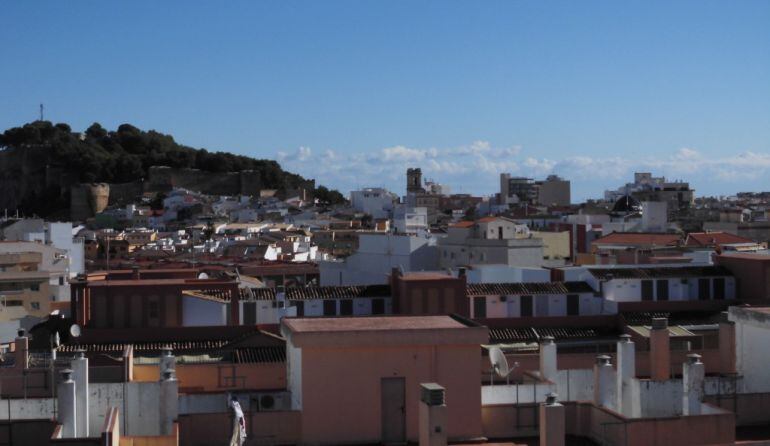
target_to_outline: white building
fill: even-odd
[[[367,188],[350,192],[351,205],[356,211],[365,213],[370,215],[376,219],[389,218],[393,212],[394,204],[398,202],[398,197],[394,194],[383,188]]]
[[[319,262],[320,272],[320,282],[321,286],[334,285],[353,285],[386,284],[388,276],[394,268],[399,268],[405,272],[416,271],[429,271],[438,269],[437,237],[428,235],[420,236],[384,234],[360,234],[359,239],[359,246],[356,252],[341,261],[327,261]]]
[[[577,267],[563,268],[563,281],[586,281],[600,294],[610,308],[626,302],[663,301],[732,300],[736,297],[736,280],[727,269],[717,266],[647,266],[635,265],[623,266],[617,265],[609,268]]]
[[[600,315],[603,311],[602,301],[590,286],[584,282],[546,282],[542,283],[499,283],[467,284],[467,294],[471,301],[471,317],[476,318],[560,317],[571,316]]]
[[[412,207],[404,205],[400,205],[395,208],[393,218],[393,224],[396,232],[402,234],[418,234],[426,231],[429,229],[428,220],[428,210],[424,207]]]
[[[526,225],[521,225],[509,219],[498,217],[488,217],[475,221],[466,221],[450,225],[448,229],[448,236],[439,241],[439,265],[442,269],[467,265],[484,264],[499,264],[511,266],[532,267],[539,267],[543,265],[544,248],[542,239],[532,237]]]

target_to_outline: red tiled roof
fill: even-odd
[[[550,294],[587,293],[593,293],[594,291],[586,282],[546,282],[544,283],[476,283],[467,285],[467,295],[472,296],[495,295],[527,295]]]
[[[595,245],[611,244],[621,245],[658,246],[677,246],[681,240],[680,235],[676,234],[652,233],[634,233],[614,232],[591,242]]]
[[[351,298],[364,297],[391,297],[390,285],[367,285],[365,286],[331,286],[298,288],[290,288],[286,289],[286,300],[292,300],[325,299]]]
[[[357,332],[391,330],[422,330],[445,329],[466,329],[467,326],[448,316],[385,316],[385,317],[323,318],[319,317],[313,318],[286,318],[282,321],[291,332]]]
[[[685,244],[687,246],[699,246],[703,247],[707,246],[709,247],[737,243],[752,243],[753,241],[730,233],[722,232],[703,232],[699,233],[692,233],[688,234]]]
[[[448,227],[461,228],[469,228],[473,226],[474,226],[475,222],[471,221],[463,221],[452,224]]]

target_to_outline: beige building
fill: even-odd
[[[543,254],[545,259],[550,260],[562,260],[570,258],[570,231],[557,232],[537,231],[532,231],[533,238],[537,238],[543,240]]]
[[[34,242],[1,242],[0,247],[0,321],[4,322],[21,319],[26,316],[46,317],[51,311],[50,303],[54,301],[69,300],[68,275],[68,260],[64,251],[45,244]]]

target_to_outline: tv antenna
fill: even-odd
[[[506,379],[506,384],[509,384],[509,374],[519,366],[518,362],[514,363],[512,368],[510,367],[502,350],[498,347],[491,347],[489,350],[489,358],[491,365],[490,384],[494,385],[494,374],[496,374],[500,377]]]
[[[44,120],[44,104],[42,103],[40,103],[39,107],[39,111],[40,117],[39,115],[39,120],[42,121]]]

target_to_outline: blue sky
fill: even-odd
[[[122,123],[167,132],[186,145],[277,159],[287,168],[342,190],[366,186],[386,186],[402,194],[406,166],[420,166],[428,177],[451,185],[454,191],[490,194],[497,190],[499,171],[538,177],[554,172],[572,180],[575,198],[599,197],[605,188],[621,186],[638,169],[690,181],[699,194],[727,194],[742,190],[770,190],[770,1],[682,1],[510,1],[496,2],[316,1],[140,2],[3,2],[0,12],[0,128],[15,126],[36,119],[39,102],[45,103],[47,119],[82,130],[95,121],[112,130]]]

